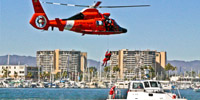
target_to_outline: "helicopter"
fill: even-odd
[[[30,21],[30,24],[37,29],[42,30],[48,30],[50,26],[52,31],[54,30],[54,27],[56,27],[61,31],[67,30],[75,32],[80,33],[83,35],[87,34],[92,35],[111,35],[125,33],[127,32],[127,29],[123,28],[117,24],[115,20],[110,18],[109,19],[110,13],[100,13],[97,8],[114,8],[133,7],[146,7],[151,5],[140,5],[120,6],[99,6],[101,3],[101,1],[99,1],[95,3],[91,6],[87,5],[80,5],[66,4],[60,3],[46,2],[42,2],[47,4],[62,5],[67,6],[84,7],[88,7],[86,8],[85,8],[81,11],[73,16],[65,19],[56,18],[53,20],[49,20],[39,0],[32,0],[33,7],[35,12],[32,17]]]

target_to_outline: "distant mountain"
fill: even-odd
[[[98,71],[99,69],[100,71],[101,62],[95,60],[89,59],[86,61],[88,62],[88,66],[91,67],[96,67]]]
[[[36,66],[36,57],[28,56],[24,56],[14,55],[10,55],[9,58],[10,58],[9,63],[11,65],[16,65],[20,64],[21,65],[26,65],[24,64],[31,66]],[[4,65],[7,64],[8,56],[9,55],[4,55],[6,56],[0,56],[0,65]]]
[[[192,70],[198,72],[198,69],[200,72],[200,60],[188,61],[174,60],[169,60],[168,63],[172,64],[172,65],[177,67],[178,68],[178,72],[191,71]]]

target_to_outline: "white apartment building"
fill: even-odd
[[[15,74],[16,71],[17,78],[25,79],[25,77],[27,74],[27,65],[0,65],[0,77],[2,78],[5,72],[5,70],[8,70],[9,74],[8,74],[4,77],[10,77],[14,78]]]

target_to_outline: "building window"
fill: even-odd
[[[20,74],[23,74],[24,72],[25,71],[20,71]]]

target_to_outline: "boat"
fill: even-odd
[[[160,82],[162,87],[164,91],[170,91],[171,90],[173,86],[170,82],[171,81],[158,81]]]
[[[195,87],[193,90],[196,92],[200,92],[200,87]]]
[[[87,88],[86,85],[86,83],[84,82],[79,82],[78,84],[80,88]]]
[[[126,81],[124,82],[116,82],[115,85],[117,88],[124,89],[128,88],[128,83],[130,82]]]
[[[112,86],[109,96],[110,97],[106,100],[117,100],[115,99],[120,100],[188,100],[184,98],[181,98],[181,96],[178,90],[179,95],[174,94],[176,93],[172,93],[164,92],[164,91],[162,87],[160,82],[159,81],[151,80],[139,80],[137,81],[130,81],[129,83],[129,87],[127,91],[127,95],[126,98],[120,99],[122,98],[115,98],[118,97],[119,93],[116,93],[115,89],[114,88],[114,92],[112,92],[113,88]]]

